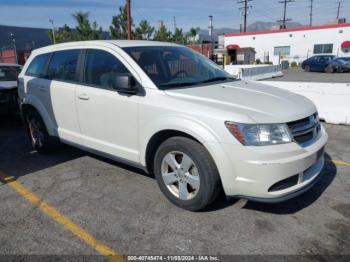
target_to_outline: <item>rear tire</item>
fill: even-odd
[[[49,135],[49,134],[45,125],[40,115],[34,110],[30,110],[25,116],[25,121],[27,128],[32,147],[35,150],[39,153],[49,153],[53,151],[59,144],[58,140],[54,137]]]
[[[333,73],[334,72],[334,68],[333,67],[329,65],[329,66],[326,67],[325,72],[328,73]]]
[[[197,142],[189,138],[183,137],[173,137],[162,143],[155,154],[153,170],[159,186],[161,190],[170,202],[181,208],[192,211],[198,211],[210,205],[217,197],[220,191],[220,182],[219,173],[215,164],[211,156],[204,146]]]
[[[308,72],[312,71],[311,70],[310,66],[306,65],[305,67],[305,71]]]

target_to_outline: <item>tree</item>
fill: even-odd
[[[76,20],[77,24],[76,28],[75,29],[75,39],[79,41],[101,39],[102,37],[102,28],[98,26],[96,21],[93,22],[92,27],[89,18],[89,12],[77,12],[72,15],[75,20]]]
[[[95,20],[92,25],[92,29],[91,38],[94,39],[103,39],[103,30],[101,26],[98,26],[97,22]]]
[[[64,28],[60,28],[56,31],[55,32],[55,39],[56,43],[59,43],[72,41],[74,40],[74,36],[72,31],[70,27],[66,24],[62,27]],[[53,41],[53,36],[52,31],[51,29],[48,33],[49,38]]]
[[[171,41],[172,37],[172,35],[170,31],[168,31],[168,30],[164,24],[165,23],[161,23],[159,29],[155,32],[153,41],[154,40],[159,41]]]
[[[190,29],[189,35],[192,42],[195,43],[196,41],[196,37],[200,30],[200,28],[198,27],[195,28],[193,27],[191,28]]]
[[[119,13],[117,16],[113,16],[112,21],[112,25],[111,23],[110,30],[111,38],[114,39],[127,39],[128,37],[127,15],[127,11],[126,13],[125,7],[119,7]]]
[[[173,35],[172,40],[173,42],[181,44],[187,44],[187,39],[183,32],[184,31],[180,28],[176,28],[176,29]]]
[[[138,27],[135,28],[135,39],[142,40],[149,40],[151,37],[155,29],[155,28],[151,26],[149,22],[147,20],[143,20],[139,23]]]

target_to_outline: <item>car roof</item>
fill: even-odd
[[[87,46],[85,47],[94,46],[98,46],[102,47],[105,46],[109,46],[110,47],[112,45],[117,46],[121,48],[129,47],[162,46],[180,46],[180,45],[172,43],[166,42],[152,41],[142,40],[93,40],[89,41],[80,41],[61,43],[48,46],[33,50],[33,53],[38,54],[57,51],[76,47]]]

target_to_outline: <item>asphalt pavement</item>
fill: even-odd
[[[280,204],[264,204],[240,200],[227,201],[222,195],[210,208],[202,212],[194,213],[177,208],[167,201],[160,191],[154,178],[139,170],[66,146],[54,153],[47,155],[41,155],[31,149],[27,136],[20,122],[15,118],[2,116],[0,127],[0,173],[4,175],[0,187],[0,258],[4,255],[65,255],[69,258],[80,255],[102,255],[110,250],[120,255],[294,255],[350,255],[350,127],[344,126],[325,125],[330,137],[326,150],[327,163],[320,180],[314,187],[299,197]],[[4,181],[4,176],[10,179]]]

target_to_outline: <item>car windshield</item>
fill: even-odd
[[[194,51],[188,48],[179,46],[149,46],[145,47],[128,47],[124,49],[138,64],[160,89],[164,90],[172,88],[189,87],[202,84],[216,82],[233,81],[234,78],[209,59]]]
[[[13,66],[0,66],[0,81],[16,81],[20,70],[19,71],[19,67]]]

